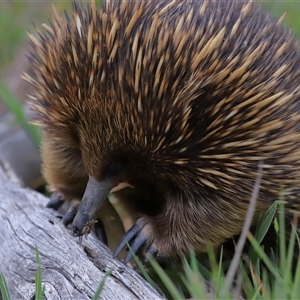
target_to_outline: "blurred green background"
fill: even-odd
[[[30,87],[20,76],[24,71],[28,70],[29,63],[26,55],[30,49],[27,36],[25,31],[35,32],[33,23],[39,27],[44,22],[48,23],[48,19],[52,11],[53,4],[59,12],[63,13],[64,9],[71,11],[71,1],[16,1],[15,0],[7,1],[0,0],[0,159],[7,159],[21,178],[31,187],[36,188],[41,184],[39,173],[40,165],[40,159],[37,145],[39,140],[38,132],[35,127],[28,125],[27,120],[31,118],[30,109],[24,104],[30,91]],[[270,11],[273,16],[280,17],[286,12],[284,26],[292,28],[299,39],[300,37],[300,1],[257,1]],[[23,129],[23,136],[18,132]],[[28,169],[30,169],[32,174],[28,174]],[[84,0],[84,2],[89,2],[89,0]]]

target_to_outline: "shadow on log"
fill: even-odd
[[[91,299],[107,271],[112,270],[112,274],[107,278],[102,292],[100,296],[101,299],[163,299],[158,293],[134,271],[119,261],[112,258],[112,253],[92,234],[82,240],[81,245],[79,239],[72,236],[69,230],[62,225],[55,211],[45,208],[48,199],[35,191],[25,188],[13,172],[7,163],[0,161],[0,270],[6,279],[12,299],[34,299],[35,285],[35,277],[37,266],[35,255],[35,248],[38,248],[41,262],[42,280],[45,290],[45,299],[81,299]]]

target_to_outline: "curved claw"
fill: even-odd
[[[147,262],[150,257],[155,257],[158,253],[157,249],[153,246],[151,241],[149,241],[149,231],[145,230],[144,228],[147,224],[143,218],[140,218],[125,234],[123,238],[113,255],[114,258],[119,255],[119,254],[126,246],[128,244],[130,245],[130,249],[125,258],[124,263],[126,264],[132,259],[134,254],[138,252],[140,249],[145,247],[146,252],[146,256],[145,261]]]
[[[62,219],[62,223],[66,226],[67,226],[72,223],[77,213],[80,202],[78,200],[74,199],[74,200],[69,201],[69,207],[67,211],[63,216]],[[58,193],[54,193],[50,196],[50,200],[45,207],[50,208],[57,210],[66,202],[63,199],[62,195]],[[103,224],[101,220],[99,219],[98,218],[97,222],[92,222],[95,223],[95,232],[97,236],[100,240],[102,242],[107,246],[108,245],[108,241],[105,229]],[[74,236],[79,236],[79,235],[73,228],[74,232]]]
[[[126,264],[132,259],[134,254],[143,246],[145,245],[147,241],[147,237],[140,231],[141,232],[138,232],[136,237],[134,239],[131,245],[130,244],[130,248],[124,260],[125,265]]]
[[[66,213],[63,217],[62,222],[65,226],[67,226],[71,223],[72,223],[74,219],[78,209],[76,206],[70,206],[70,207]]]
[[[142,227],[137,223],[135,223],[125,234],[123,238],[115,251],[113,255],[114,258],[120,254],[120,253],[123,249],[131,240],[133,238],[141,231],[144,226]]]
[[[50,201],[48,202],[46,206],[47,208],[51,208],[55,210],[59,209],[62,205],[64,202],[64,200],[63,200],[61,195],[57,193],[53,193],[50,197]]]
[[[99,219],[97,219],[97,222],[95,224],[95,232],[100,241],[106,245],[107,247],[108,243],[106,232],[103,224],[101,220]]]

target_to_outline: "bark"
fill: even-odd
[[[6,279],[12,299],[34,299],[35,285],[35,275],[38,266],[35,255],[35,247],[38,249],[41,263],[42,281],[45,288],[45,299],[91,299],[107,271],[112,270],[112,274],[107,278],[102,292],[100,296],[101,299],[163,299],[160,295],[144,280],[133,270],[118,260],[112,258],[112,253],[95,237],[93,233],[83,238],[81,244],[78,238],[72,236],[70,230],[63,226],[58,217],[58,213],[44,207],[49,200],[42,195],[25,187],[16,176],[7,163],[0,161],[0,270]]]

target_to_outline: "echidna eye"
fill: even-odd
[[[116,163],[113,163],[109,165],[108,166],[106,170],[105,174],[109,176],[114,176],[118,175],[121,171],[123,166],[122,167],[122,163],[118,162],[114,162]]]

